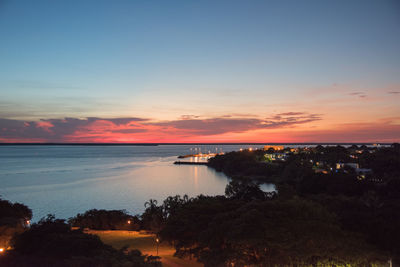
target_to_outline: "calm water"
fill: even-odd
[[[160,202],[169,195],[186,194],[190,196],[223,194],[228,181],[226,176],[206,166],[194,166],[172,165],[178,155],[193,153],[195,146],[177,145],[163,145],[159,146],[0,146],[0,194],[1,198],[26,204],[33,210],[35,221],[50,213],[54,214],[59,218],[68,218],[92,208],[102,209],[125,209],[132,214],[142,213],[144,209],[144,202],[151,198],[156,199]],[[215,146],[205,146],[196,146],[204,152],[222,150],[226,152],[248,147],[231,145]],[[273,190],[273,185],[262,188]]]

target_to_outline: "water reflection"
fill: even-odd
[[[124,164],[124,168],[118,168],[117,165],[107,163],[103,160],[96,159],[84,168],[91,170],[74,169],[72,164],[71,170],[65,172],[49,171],[45,173],[39,172],[25,172],[6,177],[3,181],[14,180],[11,184],[4,183],[0,191],[1,197],[14,201],[18,201],[26,204],[34,211],[34,221],[50,213],[62,218],[67,218],[92,208],[103,209],[125,209],[131,213],[136,214],[144,211],[144,202],[152,198],[161,202],[170,195],[187,195],[194,197],[200,194],[211,195],[223,194],[227,181],[226,176],[206,166],[179,166],[172,164],[176,157],[168,157],[161,160],[155,159],[137,160]],[[18,180],[23,181],[28,178],[36,181],[39,185],[25,186],[23,182],[18,184]]]
[[[195,189],[198,190],[198,168],[200,167],[196,166],[192,166],[192,167],[194,171],[194,176],[193,174],[194,180]]]
[[[90,209],[124,209],[133,214],[142,213],[144,209],[144,203],[151,198],[161,202],[170,195],[187,195],[194,197],[200,194],[209,195],[215,195],[224,194],[225,187],[228,181],[225,175],[205,166],[174,165],[177,156],[187,154],[191,146],[173,146],[139,147],[126,146],[114,147],[95,146],[91,147],[83,146],[19,146],[15,147],[0,147],[0,157],[2,164],[0,164],[0,194],[2,198],[15,202],[21,202],[29,206],[34,212],[34,222],[50,213],[54,214],[59,218],[67,218]],[[224,146],[224,151],[239,150],[238,146]],[[208,148],[204,146],[201,151],[221,151],[212,147]],[[184,160],[205,161],[206,158],[197,157]]]

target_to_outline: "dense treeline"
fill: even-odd
[[[279,161],[271,164],[262,159],[262,155],[267,152],[260,150],[228,153],[211,159],[208,165],[232,177],[234,181],[243,180],[247,182],[275,182],[281,198],[293,198],[309,201],[321,205],[328,211],[336,216],[342,229],[363,236],[369,245],[375,246],[382,251],[381,255],[386,255],[393,260],[394,265],[400,264],[400,231],[399,227],[400,223],[400,144],[394,144],[389,147],[380,148],[354,147],[346,148],[340,146],[332,147],[326,147],[318,146],[313,149],[302,150],[298,153],[287,153],[288,156],[285,161]],[[349,163],[358,164],[360,168],[368,169],[368,174],[361,178],[353,167],[336,168],[336,163]],[[254,163],[242,165],[239,169],[234,166],[243,158]],[[324,172],[316,172],[316,166]],[[246,165],[251,167],[245,170]],[[256,170],[253,166],[259,166]]]
[[[73,227],[88,228],[96,230],[140,230],[140,221],[137,216],[133,216],[128,214],[125,210],[101,210],[93,209],[69,219],[69,222]]]
[[[208,165],[219,171],[223,172],[229,176],[234,177],[244,177],[251,176],[253,180],[254,178],[258,178],[262,181],[275,182],[274,178],[276,178],[282,171],[283,166],[280,163],[268,164],[263,160],[264,156],[264,151],[260,150],[251,151],[247,150],[243,151],[232,152],[222,155],[218,155],[214,157],[209,160]]]
[[[160,235],[163,239],[174,242],[177,256],[194,256],[206,266],[247,266],[251,264],[258,266],[297,266],[323,264],[332,265],[351,264],[355,266],[367,266],[373,263],[384,263],[387,259],[384,254],[374,247],[366,244],[362,236],[342,230],[335,216],[318,204],[297,198],[283,200],[278,198],[270,199],[246,201],[221,197],[205,197],[201,196],[192,200],[181,208],[178,212],[167,219]]]
[[[379,178],[384,182],[388,182],[400,179],[400,144],[395,143],[390,147],[386,147],[374,150],[373,153],[368,153],[365,151],[362,153],[359,159],[360,165],[363,167],[372,169],[375,176]]]
[[[193,198],[176,196],[167,198],[161,205],[157,205],[157,201],[151,200],[145,204],[146,210],[140,218],[141,228],[154,231],[164,241],[170,242],[176,246],[176,255],[180,257],[194,257],[207,266],[242,266],[252,264],[256,266],[304,266],[321,264],[332,265],[351,264],[355,266],[368,266],[384,263],[390,255],[365,241],[365,235],[342,229],[342,224],[334,213],[316,201],[303,199],[282,187],[282,191],[290,194],[265,193],[257,185],[246,180],[234,180],[226,188],[226,195],[212,197],[200,196]],[[96,236],[88,235],[79,230],[72,230],[71,225],[50,216],[44,219],[13,239],[13,249],[0,259],[0,265],[5,266],[85,266],[160,266],[155,258],[143,256],[137,251],[129,252],[116,250],[102,243]],[[119,216],[126,212],[102,211],[89,211],[85,214],[108,214],[108,219],[111,214]],[[331,199],[327,198],[323,200],[330,203]],[[342,210],[341,206],[333,207]],[[345,198],[342,205],[346,205]]]
[[[255,266],[314,266],[324,264],[329,266],[351,264],[355,266],[371,266],[375,264],[379,266],[384,266],[389,258],[389,253],[367,242],[367,235],[344,229],[337,215],[316,201],[308,200],[292,194],[265,193],[256,185],[245,180],[234,180],[226,187],[226,196],[201,196],[184,200],[178,196],[169,199],[169,203],[175,203],[177,208],[169,213],[164,212],[166,207],[165,202],[158,207],[155,203],[147,208],[145,213],[156,221],[157,229],[153,228],[164,242],[167,241],[175,245],[177,257],[193,257],[208,266],[247,266],[251,263]],[[290,192],[282,187],[282,191]]]

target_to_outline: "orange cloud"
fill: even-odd
[[[224,116],[213,118],[199,118],[195,116],[184,116],[176,120],[158,122],[143,118],[102,118],[92,117],[83,119],[77,118],[51,119],[36,121],[29,121],[5,119],[0,119],[0,142],[118,142],[140,143],[214,142],[389,142],[400,141],[400,128],[398,117],[387,118],[369,123],[353,123],[330,125],[326,123],[321,124],[322,115],[299,112],[282,112],[265,118],[251,117],[240,117]]]

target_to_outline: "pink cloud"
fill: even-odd
[[[330,125],[321,122],[322,116],[318,114],[312,114],[301,112],[285,112],[272,115],[266,118],[252,117],[241,117],[223,116],[212,118],[197,118],[193,116],[188,117],[184,116],[176,120],[157,122],[142,118],[102,118],[92,117],[83,119],[79,118],[49,119],[37,121],[29,121],[5,119],[0,119],[0,142],[153,142],[157,143],[164,142],[305,142],[386,142],[399,141],[400,133],[400,126],[396,124],[397,117],[388,118],[369,123]]]

